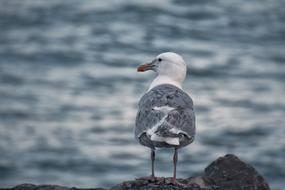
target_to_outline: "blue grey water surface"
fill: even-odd
[[[254,166],[267,180],[273,190],[282,190],[285,185],[285,84],[285,2],[281,0],[149,0],[142,1],[123,0],[0,0],[0,187],[10,187],[24,182],[39,184],[47,183],[81,187],[110,187],[120,182],[149,174],[149,151],[134,140],[133,130],[138,101],[155,75],[154,73],[136,73],[136,66],[142,62],[149,60],[161,52],[172,51],[182,54],[187,62],[189,71],[184,88],[194,99],[197,122],[197,135],[194,143],[180,151],[178,170],[178,177],[187,177],[198,174],[213,160],[228,153],[233,153]],[[160,176],[171,176],[172,172],[171,158],[172,150],[159,150],[157,159],[156,170]]]

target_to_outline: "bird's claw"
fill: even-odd
[[[187,184],[182,183],[173,178],[169,179],[168,179],[164,182],[167,184],[178,186],[184,187],[188,187]]]

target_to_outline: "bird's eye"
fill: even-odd
[[[157,60],[160,62],[163,60],[160,58]]]

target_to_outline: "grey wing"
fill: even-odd
[[[135,135],[137,139],[144,133],[149,129],[160,123],[159,132],[164,136],[177,136],[176,132],[184,134],[189,138],[193,139],[195,132],[195,117],[193,109],[193,103],[191,98],[184,92],[180,89],[171,85],[161,85],[146,93],[141,99],[139,105],[139,110],[137,114],[136,121]],[[162,107],[167,106],[173,108],[173,109],[165,115],[166,113],[162,111],[154,109],[156,107]]]
[[[166,125],[168,134],[164,134],[164,136],[172,136],[176,134],[179,136],[179,134],[183,134],[187,136],[190,140],[193,140],[195,135],[195,115],[193,109],[187,108],[178,108],[170,112],[165,120]]]
[[[135,136],[137,140],[144,132],[151,128],[159,122],[163,117],[164,116],[162,112],[159,112],[155,110],[151,107],[146,106],[142,106],[139,110],[137,114],[136,119]],[[151,98],[150,96],[149,98]]]

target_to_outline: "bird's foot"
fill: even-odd
[[[161,177],[157,177],[150,175],[152,176],[148,176],[137,178],[137,180],[145,180],[150,182],[161,183],[161,184],[164,183],[165,179]]]
[[[169,180],[169,178],[165,180],[166,185],[167,184],[179,186],[184,187],[188,187],[188,185],[184,183],[182,183],[178,181],[174,178],[170,178]]]

